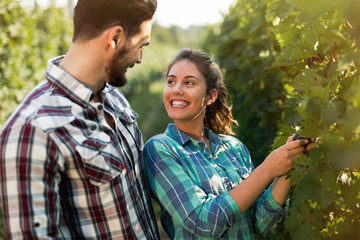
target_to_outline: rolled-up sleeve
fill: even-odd
[[[282,217],[287,215],[290,202],[290,198],[285,202],[284,206],[281,206],[276,202],[271,193],[271,186],[269,186],[257,199],[252,205],[248,211],[250,211],[250,215],[252,219],[252,224],[254,227],[254,231],[259,234],[262,235],[268,231],[275,224],[280,221]],[[251,173],[254,169],[251,159],[250,154],[246,146],[236,139],[230,137],[231,141],[234,152],[237,156],[240,161],[241,165],[247,169]]]
[[[174,220],[188,231],[197,236],[202,237],[218,237],[226,230],[234,224],[241,215],[240,210],[228,192],[219,195],[207,194],[199,187],[189,175],[184,167],[180,164],[178,156],[173,146],[167,144],[160,139],[155,140],[150,140],[145,146],[143,155],[146,166],[147,177],[153,193]]]
[[[271,187],[268,187],[263,193],[256,201],[253,206],[254,216],[254,227],[255,231],[259,234],[263,234],[267,232],[275,223],[279,221],[282,217],[287,215],[290,202],[290,199],[287,199],[284,205],[285,206],[281,206],[276,202],[271,193]]]

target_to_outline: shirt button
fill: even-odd
[[[240,176],[244,179],[245,179],[250,175],[248,173],[244,173]]]
[[[100,111],[103,110],[103,106],[102,105],[98,105],[97,109]]]

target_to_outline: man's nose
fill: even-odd
[[[142,61],[142,49],[140,52],[136,63],[140,64]]]

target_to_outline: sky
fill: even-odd
[[[176,25],[183,28],[187,28],[191,25],[201,25],[217,23],[222,21],[223,15],[227,13],[230,6],[234,4],[237,0],[158,0],[158,7],[154,17],[154,21],[161,25],[165,27]],[[33,4],[34,0],[19,0],[23,6],[30,6]],[[46,6],[51,1],[47,0],[35,0],[41,5]],[[66,5],[68,1],[62,0],[55,0],[59,6]]]
[[[155,12],[154,20],[158,22],[161,26],[167,27],[173,25],[185,28],[191,25],[200,25],[211,24],[221,22],[223,17],[222,13],[225,14],[227,13],[230,6],[234,4],[236,0],[158,0],[158,6],[156,14]]]

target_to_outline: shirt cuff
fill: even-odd
[[[238,206],[234,200],[231,196],[229,192],[225,192],[223,196],[224,201],[225,202],[221,203],[224,208],[227,215],[229,216],[234,216],[237,220],[242,214]],[[230,218],[232,217],[228,217]]]
[[[288,209],[290,204],[290,200],[291,199],[287,198],[283,206],[279,205],[273,197],[271,191],[271,187],[270,187],[265,191],[264,195],[266,196],[265,199],[266,203],[267,201],[267,208],[271,207],[270,208],[272,209],[271,212],[281,212],[283,216],[287,215]]]

